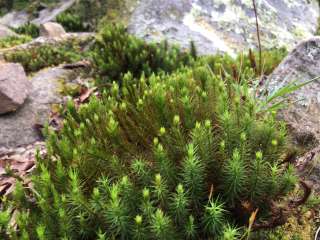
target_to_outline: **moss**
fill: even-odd
[[[19,34],[22,34],[31,36],[32,38],[36,38],[40,35],[39,34],[40,31],[38,26],[32,23],[29,22],[19,27],[15,28],[13,28],[13,32],[14,31]]]
[[[38,164],[32,178],[32,189],[24,188],[20,182],[9,200],[4,202],[0,225],[0,237],[19,240],[21,235],[28,239],[105,239],[105,235],[112,239],[224,239],[246,239],[248,219],[255,209],[260,209],[255,221],[265,221],[270,210],[269,199],[281,203],[285,209],[288,196],[293,190],[298,179],[292,166],[281,164],[289,147],[284,124],[276,120],[274,112],[260,109],[267,103],[257,97],[252,88],[254,79],[259,76],[255,61],[256,55],[252,52],[234,59],[226,55],[199,57],[193,43],[190,52],[169,45],[165,42],[161,44],[147,43],[128,34],[123,27],[112,25],[102,31],[92,51],[98,76],[102,78],[108,76],[102,92],[92,97],[88,102],[79,106],[70,101],[59,110],[65,118],[59,132],[47,127],[44,132],[47,137],[47,156],[38,157]],[[7,213],[13,206],[20,213],[16,215],[17,232],[7,224],[9,218]],[[279,62],[279,52],[275,51],[270,56],[269,71]],[[38,55],[34,52],[37,61],[42,58],[51,60],[52,48]],[[261,233],[261,236],[278,236],[275,232]],[[28,57],[24,63],[31,62]]]
[[[68,11],[69,12],[64,12],[60,14],[56,17],[56,21],[63,26],[66,31],[71,32],[84,32],[89,30],[87,25],[86,27],[85,24],[79,15]]]
[[[134,9],[134,7],[137,3],[137,0],[130,0],[132,1],[124,0],[116,0],[118,1],[109,2],[111,3],[107,6],[107,10],[106,13],[103,17],[98,23],[97,28],[99,30],[103,28],[106,24],[115,23],[120,23],[126,26],[129,22],[131,14],[131,9]]]
[[[142,40],[131,35],[127,32],[124,26],[116,24],[112,24],[107,26],[97,35],[95,43],[93,47],[93,56],[94,66],[99,75],[97,79],[98,84],[104,84],[105,82],[120,81],[127,72],[131,72],[134,78],[138,78],[143,74],[148,77],[154,73],[165,72],[170,73],[182,66],[191,64],[194,60],[192,55],[188,54],[181,50],[176,46],[169,46],[168,42],[164,41],[159,44],[155,43],[146,43]]]
[[[21,63],[27,73],[34,72],[46,67],[55,66],[64,63],[70,63],[78,61],[85,57],[87,53],[82,50],[82,46],[83,42],[75,40],[73,40],[63,43],[58,43],[54,45],[47,44],[39,47],[36,46],[25,49],[18,49],[14,51],[6,52],[4,54],[4,59],[9,62],[14,62]]]
[[[30,36],[26,35],[21,35],[19,36],[11,36],[1,39],[0,40],[0,49],[3,48],[9,48],[18,45],[26,43],[31,41],[33,39]]]
[[[273,230],[261,232],[257,234],[254,235],[252,239],[255,240],[265,239],[266,240],[309,240],[314,239],[314,236],[316,231],[316,227],[314,223],[314,218],[312,218],[311,213],[309,210],[308,212],[296,215],[289,218],[287,223],[283,226],[277,228]]]
[[[62,80],[60,83],[59,89],[59,93],[65,96],[75,96],[79,94],[81,90],[81,85],[80,85],[76,83],[66,83],[66,82]]]
[[[99,30],[107,24],[114,23],[120,23],[125,24],[128,22],[131,12],[137,1],[135,0],[127,1],[129,0],[114,0],[110,1],[106,0],[94,0],[91,2],[84,0],[79,0],[69,9],[64,13],[60,14],[57,18],[56,21],[63,25],[67,30],[72,31],[92,31]]]

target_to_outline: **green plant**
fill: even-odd
[[[81,42],[75,41],[69,41],[69,42],[52,45],[43,45],[39,47],[33,47],[25,49],[18,49],[14,51],[10,52],[4,53],[4,57],[6,61],[11,62],[16,62],[22,64],[27,73],[34,72],[46,67],[58,65],[62,63],[70,63],[75,62],[81,60],[84,56],[86,52],[82,51]]]
[[[212,55],[198,56],[195,44],[191,41],[190,48],[190,55],[182,51],[175,46],[171,49],[166,40],[159,45],[146,43],[139,39],[128,34],[123,26],[115,25],[111,25],[102,30],[102,34],[98,38],[93,50],[93,60],[98,75],[97,84],[121,80],[122,76],[128,71],[132,72],[133,76],[137,78],[142,75],[148,76],[154,72],[161,72],[168,73],[173,72],[184,66],[202,66],[207,65],[213,73],[222,77],[223,79],[238,82],[247,81],[253,87],[260,82],[255,80],[261,77],[257,62],[258,54],[250,50],[247,54],[241,54],[235,59],[226,54],[220,55]],[[262,52],[262,73],[269,76],[287,54],[287,50],[284,48],[267,50]],[[148,54],[154,59],[149,62]],[[155,47],[159,49],[154,52]],[[145,55],[138,55],[143,52]],[[120,54],[110,54],[114,52]]]
[[[18,36],[11,36],[0,39],[0,49],[3,48],[7,48],[11,47],[25,43],[29,42],[33,39],[29,36],[25,35],[22,35]]]
[[[39,37],[39,27],[36,25],[32,23],[29,22],[19,27],[13,29],[16,33],[21,34],[28,35],[32,37],[32,38],[36,38]]]
[[[209,239],[239,239],[252,211],[240,207],[246,203],[252,209],[259,208],[259,215],[256,221],[264,220],[267,216],[271,201],[280,201],[295,187],[296,179],[292,167],[281,164],[286,150],[286,134],[284,126],[275,120],[274,115],[267,112],[262,114],[257,112],[256,99],[245,80],[240,82],[234,81],[232,76],[215,74],[208,65],[191,67],[182,67],[170,74],[151,74],[148,78],[142,74],[138,81],[131,73],[124,74],[121,86],[114,82],[109,90],[105,90],[100,99],[93,97],[89,103],[81,105],[78,110],[71,102],[68,103],[63,128],[59,133],[46,129],[48,156],[38,158],[38,164],[32,180],[32,188],[25,188],[19,183],[13,196],[4,203],[2,222],[7,222],[7,212],[14,207],[18,212],[16,219],[19,231],[15,233],[10,226],[2,224],[2,234],[9,233],[11,239],[60,239]]]
[[[142,73],[147,77],[154,73],[165,72],[169,73],[184,65],[189,65],[193,60],[193,56],[182,51],[176,46],[169,46],[167,42],[165,41],[159,44],[153,43],[147,44],[142,40],[127,33],[126,29],[120,25],[110,25],[102,30],[98,36],[93,51],[93,61],[99,75],[98,84],[104,84],[105,82],[120,81],[127,72],[130,71],[134,78],[139,78]]]
[[[88,31],[88,27],[85,27],[84,24],[79,15],[67,12],[63,12],[56,17],[56,21],[62,25],[67,31],[72,32],[83,32]]]

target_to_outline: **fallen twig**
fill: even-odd
[[[279,207],[275,202],[271,201],[271,215],[268,221],[263,222],[259,223],[254,223],[252,229],[255,231],[263,229],[270,229],[283,225],[287,222],[288,218],[292,212],[292,211],[306,202],[311,194],[312,189],[310,184],[302,180],[300,180],[300,184],[302,187],[304,192],[303,195],[300,199],[296,200],[290,200],[288,204],[284,207]]]

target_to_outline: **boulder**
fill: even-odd
[[[303,41],[295,47],[275,70],[269,77],[269,91],[271,92],[276,90],[293,82],[297,84],[303,83],[317,77],[320,77],[320,37],[313,37],[304,41]],[[289,95],[289,98],[293,103],[286,109],[281,112],[281,114],[286,121],[298,132],[311,132],[316,138],[320,140],[320,79],[316,79],[316,80]]]
[[[48,121],[52,105],[62,103],[63,97],[59,92],[59,90],[63,81],[69,82],[70,81],[78,76],[75,72],[75,70],[67,70],[60,67],[51,68],[45,69],[37,73],[29,80],[31,84],[31,88],[29,96],[25,103],[18,111],[0,116],[0,147],[9,148],[15,148],[22,145],[27,145],[35,142],[41,139],[39,132],[35,127],[44,124]]]
[[[12,36],[16,36],[18,35],[7,27],[2,25],[0,25],[0,39],[3,38]]]
[[[301,175],[306,179],[311,181],[316,192],[320,193],[320,79],[316,78],[320,76],[320,37],[313,37],[303,41],[295,47],[269,77],[269,91],[271,92],[276,90],[293,82],[298,84],[306,82],[312,79],[316,80],[306,85],[288,96],[292,103],[288,108],[281,110],[279,116],[287,122],[290,128],[290,133],[299,149],[306,153],[296,161],[296,165]]]
[[[63,37],[66,33],[64,29],[60,24],[52,22],[48,22],[41,25],[40,26],[40,36],[48,38],[58,38]]]
[[[0,24],[10,27],[15,27],[13,28],[19,27],[25,24],[29,21],[29,14],[25,11],[13,11],[11,12],[10,12],[1,17],[0,18]]]
[[[227,52],[233,56],[239,50],[244,50],[250,48],[256,48],[257,44],[255,22],[255,17],[251,0],[216,0],[212,1],[196,0],[141,0],[127,2],[137,2],[129,22],[129,29],[132,33],[151,41],[159,41],[165,38],[172,42],[176,42],[183,47],[189,47],[189,41],[193,40],[198,48],[198,52],[202,54],[221,52]],[[293,47],[301,40],[312,36],[318,25],[317,21],[319,14],[319,4],[317,0],[289,0],[265,0],[263,1],[257,1],[257,6],[259,18],[262,44],[265,48],[278,47],[280,46]]]
[[[28,79],[23,68],[20,64],[10,63],[0,63],[0,114],[2,114],[14,111],[24,103],[29,93],[30,88],[31,84]]]

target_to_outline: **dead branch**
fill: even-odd
[[[90,67],[91,63],[89,61],[83,60],[84,61],[75,62],[77,63],[66,64],[62,65],[62,68],[67,69],[71,69],[69,70],[73,69],[82,68],[86,68]]]
[[[320,146],[311,150],[296,160],[295,165],[299,172],[303,172],[308,164],[313,161],[314,157],[318,154],[320,154]]]
[[[311,193],[311,189],[312,189],[310,184],[302,180],[300,180],[300,184],[303,189],[304,193],[302,197],[300,199],[296,200],[290,200],[286,207],[279,207],[275,202],[271,201],[270,206],[271,204],[271,215],[268,221],[263,222],[259,223],[254,223],[253,228],[252,226],[253,231],[255,231],[263,229],[270,229],[283,225],[287,222],[288,218],[293,210],[305,203],[308,199]]]
[[[300,180],[300,185],[302,186],[304,193],[300,200],[291,200],[289,204],[289,208],[294,209],[292,208],[297,208],[299,206],[304,204],[308,199],[311,194],[312,190],[311,184],[306,182],[307,181]]]

